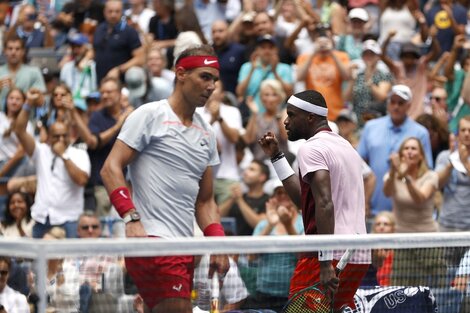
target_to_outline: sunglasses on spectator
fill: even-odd
[[[440,100],[445,100],[445,98],[436,96],[431,96],[431,99],[433,99],[438,102],[442,101]]]
[[[0,270],[0,274],[1,276],[5,276],[8,275],[9,271],[7,270]]]
[[[98,224],[95,224],[91,225],[82,225],[79,227],[83,230],[88,230],[90,228],[94,229],[92,230],[96,230],[100,227],[99,226]]]

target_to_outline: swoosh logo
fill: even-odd
[[[122,189],[121,191],[120,189],[119,194],[126,199],[128,199],[127,195],[126,195]]]
[[[173,289],[178,292],[180,292],[182,288],[182,284],[180,283],[177,287],[176,285],[172,286],[172,288]]]
[[[211,60],[204,59],[204,64],[206,65],[210,65],[216,63],[218,62],[215,60],[209,61]]]

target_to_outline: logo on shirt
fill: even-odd
[[[172,289],[178,292],[181,292],[182,286],[181,282],[178,286],[174,285],[173,284]]]
[[[210,65],[218,62],[216,61],[218,60],[213,60],[211,61],[207,59],[204,59],[204,64],[206,65]]]

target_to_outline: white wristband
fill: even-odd
[[[318,251],[318,260],[321,261],[329,261],[333,260],[333,251],[329,250],[322,250]]]
[[[291,176],[295,173],[289,164],[286,158],[284,157],[283,157],[278,160],[272,163],[278,177],[281,181]]]

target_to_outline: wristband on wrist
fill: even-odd
[[[321,261],[329,261],[333,260],[333,251],[329,250],[322,250],[318,251],[318,260]]]
[[[295,173],[289,164],[287,160],[283,154],[282,157],[276,160],[277,161],[272,161],[273,166],[279,179],[282,181],[287,178],[295,174]]]
[[[122,218],[126,213],[135,208],[135,206],[132,201],[131,198],[130,193],[127,187],[117,187],[110,195],[110,201],[120,216]]]
[[[279,160],[284,157],[285,157],[285,154],[281,151],[279,151],[279,152],[272,156],[271,158],[271,162],[273,163]]]
[[[31,109],[30,105],[26,103],[24,103],[22,107],[23,110],[29,112]]]
[[[203,232],[205,237],[214,236],[225,236],[225,233],[223,228],[221,224],[219,223],[212,223],[205,228]]]

